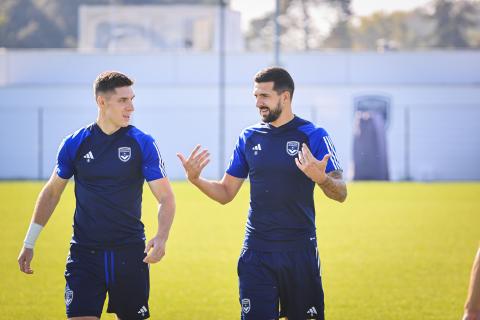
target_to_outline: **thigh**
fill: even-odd
[[[144,246],[135,246],[131,247],[116,250],[107,252],[110,277],[109,287],[108,291],[109,295],[109,300],[107,312],[116,314],[121,319],[145,319],[149,317],[149,307],[148,303],[149,293],[149,266],[142,261],[146,255],[144,252]]]
[[[90,316],[100,318],[106,296],[106,287],[103,266],[103,252],[81,248],[72,244],[67,261],[65,275],[66,282],[65,291],[65,301],[67,318]]]
[[[315,246],[304,251],[294,252],[290,252],[284,255],[288,261],[279,273],[280,285],[280,294],[281,316],[285,316],[290,319],[324,319],[324,295],[319,266],[318,252]]]
[[[239,290],[240,297],[239,301],[241,306],[241,320],[255,320],[259,319],[263,320],[278,319],[279,313],[279,299],[277,282],[270,263],[269,255],[248,249],[243,250],[238,262]]]

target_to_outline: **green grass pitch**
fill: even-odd
[[[467,288],[469,273],[480,238],[480,184],[350,183],[347,202],[340,204],[328,200],[317,189],[316,198],[318,243],[322,262],[322,272],[326,297],[326,316],[328,320],[358,319],[363,320],[425,320],[460,319]],[[174,182],[173,186],[177,202],[177,213],[168,244],[166,257],[158,264],[151,266],[151,289],[150,306],[152,319],[239,319],[239,312],[236,265],[241,246],[248,206],[248,182],[232,203],[222,206],[208,199],[192,186],[184,182]],[[0,243],[1,247],[0,272],[0,319],[65,319],[63,296],[64,280],[63,275],[71,230],[74,205],[73,184],[69,184],[51,220],[37,242],[33,264],[34,276],[28,276],[19,272],[16,259],[26,231],[37,195],[43,184],[39,182],[2,182],[0,186]],[[156,204],[147,187],[144,193],[143,215],[148,237],[156,230]],[[112,315],[103,314],[103,319],[114,319]]]

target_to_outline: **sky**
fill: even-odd
[[[410,10],[419,6],[423,6],[432,0],[402,0],[398,1],[380,0],[352,0],[352,9],[355,15],[368,15],[376,11],[385,11],[389,12],[399,10]],[[230,0],[231,7],[233,10],[240,11],[242,15],[242,29],[247,31],[250,20],[261,16],[266,12],[274,10],[275,0]]]

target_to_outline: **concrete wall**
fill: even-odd
[[[198,143],[208,147],[212,154],[212,161],[204,173],[209,177],[217,177],[229,157],[237,136],[242,128],[259,121],[252,94],[252,78],[256,71],[271,64],[272,55],[247,53],[227,55],[225,155],[219,161],[218,88],[218,57],[214,54],[180,54],[174,53],[109,55],[46,50],[42,51],[6,51],[0,54],[0,109],[2,121],[0,132],[0,145],[3,155],[0,159],[0,179],[22,178],[32,179],[49,177],[54,165],[56,150],[63,136],[95,120],[96,109],[92,95],[91,84],[98,73],[108,69],[120,70],[135,78],[136,108],[133,122],[141,129],[150,133],[157,139],[171,178],[180,179],[184,177],[182,168],[175,156],[176,152],[188,153]],[[282,55],[282,63],[291,72],[296,84],[294,111],[324,127],[331,135],[347,176],[351,175],[353,128],[353,99],[366,94],[382,94],[390,97],[392,102],[391,118],[387,134],[390,172],[393,180],[480,180],[480,53],[469,52],[373,53],[311,53]]]

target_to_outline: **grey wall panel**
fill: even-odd
[[[226,56],[226,81],[229,86],[236,85],[249,85],[252,83],[254,75],[261,69],[273,65],[273,55],[266,53],[252,53],[250,54],[230,54]]]
[[[292,76],[298,85],[311,84],[320,84],[324,85],[341,84],[349,83],[350,79],[349,78],[350,69],[349,62],[349,54],[344,52],[338,52],[334,53],[324,53],[320,55],[317,53],[302,53],[286,55],[283,60],[285,67],[291,71]]]
[[[42,177],[45,179],[49,177],[52,173],[55,165],[58,148],[64,138],[68,135],[74,132],[80,128],[94,122],[96,118],[96,109],[93,107],[88,107],[72,109],[56,108],[45,108],[44,115],[43,138],[43,158]]]
[[[3,108],[1,112],[2,126],[0,126],[0,148],[1,152],[0,161],[0,178],[5,179],[35,179],[39,178],[39,154],[38,109],[34,108]]]
[[[8,84],[8,56],[7,52],[4,51],[4,49],[0,49],[0,86],[2,86]]]
[[[17,51],[9,52],[8,82],[12,84],[91,84],[99,72],[107,70],[118,70],[134,76],[135,80],[145,83],[153,83],[158,84],[171,83],[178,73],[175,69],[178,65],[179,58],[173,54],[145,54],[141,55],[121,54],[89,54],[56,50],[47,50],[39,52],[33,51]]]
[[[90,84],[99,72],[105,70],[121,70],[134,76],[137,81],[146,84],[196,84],[201,85],[218,83],[218,53],[193,54],[174,52],[143,54],[80,53],[73,51],[62,50],[22,51],[12,50],[0,52],[1,59],[7,59],[7,65],[0,63],[0,78],[10,85],[27,84]],[[359,85],[372,84],[395,84],[400,85],[433,84],[437,85],[448,84],[480,84],[480,53],[475,51],[434,51],[432,52],[396,52],[378,53],[374,52],[358,53],[344,52],[286,53],[281,56],[282,64],[291,70],[297,83],[308,85],[351,84]],[[258,69],[273,65],[272,55],[253,53],[227,55],[227,84],[248,84]]]
[[[480,124],[480,105],[466,107],[453,105],[449,107],[439,108],[434,106],[422,108],[411,108],[411,146],[410,161],[412,169],[412,177],[416,180],[480,180],[480,174]]]
[[[216,119],[211,116],[213,112],[212,108],[200,107],[195,108],[169,108],[159,109],[148,108],[135,113],[134,123],[139,129],[152,135],[156,140],[163,158],[165,162],[168,176],[172,179],[185,179],[184,170],[175,153],[180,152],[187,156],[197,144],[201,144],[204,148],[208,148],[211,154],[211,162],[204,170],[204,177],[211,178],[217,177],[218,159],[217,161],[218,149],[218,128]]]
[[[457,52],[410,52],[364,53],[350,54],[349,73],[350,83],[355,84],[408,84],[412,85],[417,84],[458,84],[479,83],[480,62],[478,63],[480,56],[478,52]]]
[[[218,63],[216,54],[199,54],[173,53],[112,55],[101,53],[89,54],[55,50],[36,51],[0,51],[0,110],[5,124],[0,147],[11,150],[12,144],[4,135],[9,132],[12,124],[24,124],[21,139],[31,148],[22,155],[8,155],[3,158],[0,178],[38,178],[38,171],[44,178],[50,174],[54,164],[57,148],[63,136],[94,120],[97,113],[92,91],[92,83],[98,72],[107,69],[118,69],[131,75],[136,81],[134,88],[136,95],[134,121],[140,128],[151,131],[159,141],[166,160],[171,178],[183,178],[183,172],[175,156],[176,151],[189,152],[196,143],[207,144],[212,153],[212,162],[205,171],[209,177],[217,177],[220,170],[218,160]],[[479,159],[480,149],[459,150],[455,144],[441,145],[449,153],[457,153],[465,172],[448,173],[438,169],[438,159],[431,156],[440,148],[437,142],[428,137],[430,126],[447,127],[452,126],[449,120],[458,118],[457,122],[468,121],[456,130],[464,135],[460,138],[479,136],[477,122],[467,122],[478,116],[480,96],[480,52],[456,52],[384,53],[289,53],[282,56],[282,61],[294,76],[296,87],[293,103],[294,112],[325,128],[331,135],[346,176],[349,176],[352,156],[353,102],[358,95],[373,94],[389,95],[392,102],[391,122],[386,136],[391,176],[395,181],[408,178],[409,172],[416,179],[479,179],[467,172],[476,172],[477,166],[471,159]],[[227,162],[236,139],[241,130],[259,120],[252,91],[253,85],[252,78],[256,71],[270,64],[272,56],[268,54],[237,53],[227,56],[225,163]],[[37,109],[41,105],[44,109],[42,156],[39,160]],[[406,107],[412,112],[411,144],[407,146],[405,138],[409,132],[404,119]],[[29,169],[25,171],[21,157],[28,157]],[[413,161],[417,157],[424,160]]]

